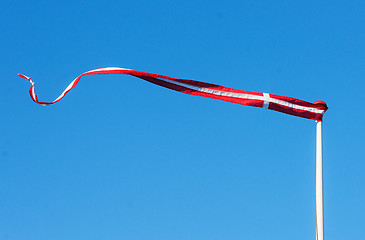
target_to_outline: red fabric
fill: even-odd
[[[201,96],[249,106],[262,107],[266,104],[267,108],[273,110],[292,115],[314,120],[322,121],[323,113],[328,109],[326,103],[319,101],[312,103],[289,97],[270,94],[265,94],[256,92],[252,92],[229,88],[209,83],[183,79],[179,79],[162,75],[138,71],[119,68],[102,68],[89,71],[78,76],[60,96],[60,97],[52,102],[39,102],[34,90],[34,82],[28,77],[19,73],[19,76],[30,81],[32,85],[29,90],[30,95],[33,101],[39,104],[46,105],[50,105],[59,101],[73,88],[77,85],[82,76],[86,75],[105,74],[125,74],[137,77],[160,86],[191,95]]]

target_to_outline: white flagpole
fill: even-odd
[[[317,121],[316,132],[316,239],[318,240],[322,240],[324,239],[323,218],[323,172],[322,151],[322,121]]]

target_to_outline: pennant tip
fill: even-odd
[[[18,74],[19,77],[29,80],[30,78],[22,74]]]

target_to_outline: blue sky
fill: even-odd
[[[329,107],[323,122],[324,158],[324,199],[325,237],[329,239],[362,239],[364,235],[365,198],[364,127],[365,114],[362,109],[365,69],[364,1],[308,1],[304,2],[282,1],[156,1],[9,1],[0,8],[1,89],[0,148],[0,240],[102,239],[315,239],[315,122],[276,112],[182,94],[127,76],[87,76],[60,102],[50,107],[42,107],[32,102],[28,94],[29,82],[16,76],[18,72],[28,75],[35,81],[39,100],[53,101],[76,76],[91,69],[110,66],[121,67],[208,82],[249,91],[265,92],[294,97],[308,101],[324,100]]]

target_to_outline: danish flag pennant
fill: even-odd
[[[34,102],[46,106],[53,104],[59,101],[73,88],[77,85],[82,76],[88,75],[105,74],[124,74],[134,76],[155,84],[183,93],[211,98],[239,104],[269,109],[292,115],[314,120],[318,121],[322,121],[322,117],[326,110],[328,109],[326,103],[319,101],[312,103],[293,98],[266,93],[252,92],[229,88],[213,84],[197,81],[176,78],[128,69],[115,67],[106,67],[89,71],[82,74],[73,80],[57,99],[52,102],[43,102],[39,101],[34,89],[34,82],[28,77],[21,74],[17,74],[21,77],[29,80],[32,85],[29,89],[30,96]]]

